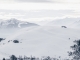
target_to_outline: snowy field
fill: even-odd
[[[1,42],[0,43],[0,58],[7,57],[5,58],[9,58],[9,56],[13,54],[17,56],[22,55],[22,56],[27,55],[25,56],[30,56],[32,55],[37,57],[46,56],[57,57],[61,56],[61,58],[66,58],[70,57],[68,55],[68,51],[69,51],[73,50],[69,47],[73,45],[73,41],[77,39],[80,39],[80,29],[72,26],[72,29],[70,25],[69,29],[68,27],[66,28],[62,28],[61,25],[62,27],[61,22],[59,26],[57,24],[56,26],[57,22],[55,25],[50,26],[46,25],[44,26],[40,26],[28,27],[20,29],[12,30],[0,30],[1,35],[0,36],[0,37],[5,38],[7,39]],[[20,42],[18,43],[13,43],[13,40],[17,40]],[[71,24],[72,24],[72,23],[70,20]],[[50,24],[50,23],[51,22],[47,23]],[[65,25],[64,23],[63,25]],[[11,42],[8,42],[9,41]]]

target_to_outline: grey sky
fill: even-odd
[[[15,0],[13,1],[20,2],[47,2],[60,3],[80,3],[80,0]]]
[[[30,2],[34,2],[32,3],[39,2],[45,2],[43,3],[47,2],[58,3],[69,3],[74,4],[72,3],[76,4],[74,3],[80,3],[80,0],[0,0],[0,3],[5,3],[3,2],[7,3],[20,2],[25,2],[23,3]]]
[[[51,0],[15,0],[13,1],[22,2],[51,2]]]
[[[54,2],[51,0],[0,0],[0,3],[17,3],[15,2],[20,3],[32,2],[34,3],[37,2],[45,2],[43,3],[48,2]]]
[[[80,3],[80,0],[15,0],[13,1],[20,2],[47,2],[60,3]]]
[[[0,19],[7,19],[14,18],[22,20],[26,20],[30,21],[31,19],[31,21],[35,20],[39,21],[37,20],[43,20],[48,19],[48,20],[56,18],[71,17],[80,17],[80,3],[79,5],[80,1],[80,0],[0,0]],[[38,3],[39,2],[41,3]],[[45,3],[46,2],[48,3]],[[53,3],[50,3],[51,2]]]

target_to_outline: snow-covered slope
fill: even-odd
[[[71,26],[69,27],[76,28],[80,29],[80,20],[76,21],[70,25]]]
[[[39,26],[37,24],[33,23],[26,22],[24,21],[20,21],[16,19],[9,19],[11,20],[0,21],[0,28],[21,28],[33,26]]]
[[[28,27],[26,28],[30,27],[35,26],[40,26],[38,25],[37,24],[24,21],[22,21],[15,19],[11,19],[9,20],[0,20],[0,38],[5,38],[12,35],[17,32],[21,29],[25,28]]]
[[[61,56],[63,58],[68,57],[68,53],[67,52],[71,50],[70,47],[72,44],[73,46],[73,41],[77,39],[80,39],[80,22],[79,18],[64,18],[66,19],[61,19],[52,21],[48,23],[44,26],[38,26],[37,24],[26,22],[19,21],[17,20],[10,20],[4,21],[1,23],[0,24],[1,25],[3,26],[0,26],[5,28],[6,25],[6,28],[14,28],[14,27],[17,29],[6,29],[8,30],[0,29],[1,34],[0,32],[0,37],[5,37],[6,35],[6,40],[4,40],[1,42],[0,43],[0,58],[7,57],[8,57],[13,54],[17,56],[21,55],[25,56],[23,55],[31,56],[31,55],[40,57],[43,56],[49,56],[56,57]],[[14,40],[18,40],[20,42],[18,43],[13,43]],[[66,26],[69,28],[63,28],[60,26]],[[25,27],[28,26],[30,27]],[[23,28],[24,27],[26,28]]]
[[[6,56],[13,54],[15,54],[17,56],[21,55],[25,56],[23,55],[32,56],[30,55],[36,56],[40,56],[38,57],[43,56],[52,56],[52,57],[56,56],[60,56],[64,58],[68,56],[68,53],[67,52],[71,50],[70,47],[72,44],[73,46],[73,41],[76,39],[80,38],[80,30],[78,29],[63,28],[56,27],[50,26],[42,26],[40,27],[34,27],[26,28],[22,29],[15,34],[7,38],[7,39],[0,43],[0,53],[1,57],[2,55],[6,57]],[[19,40],[20,43],[13,43],[13,39],[14,41],[15,39]],[[11,40],[10,41],[10,42],[7,41]],[[4,54],[1,53],[4,52]],[[4,42],[4,46],[3,44]]]
[[[46,24],[46,25],[51,26],[56,26],[60,27],[63,26],[67,26],[69,28],[80,28],[80,18],[66,18],[62,19],[54,20]]]

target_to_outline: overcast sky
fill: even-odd
[[[10,3],[13,2],[11,3],[16,2],[47,2],[60,3],[80,3],[80,0],[0,0],[2,4],[3,3],[5,2],[6,3]]]
[[[49,20],[52,19],[62,18],[67,17],[80,17],[80,0],[0,0],[0,19],[7,19],[14,18],[22,20],[32,21],[36,20],[35,21],[47,20],[46,19],[48,20],[49,18]]]

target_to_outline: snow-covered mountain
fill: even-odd
[[[28,28],[29,27],[40,26],[37,24],[24,21],[22,21],[15,19],[10,19],[8,20],[0,20],[0,38],[6,38],[14,34],[15,32],[15,34],[21,29]]]
[[[1,55],[6,57],[8,53],[10,55],[12,55],[13,54],[17,56],[21,55],[25,56],[24,55],[30,56],[31,55],[40,57],[43,56],[53,56],[51,57],[56,56],[56,57],[61,56],[63,58],[64,58],[68,57],[68,53],[67,52],[71,50],[70,47],[72,44],[73,46],[73,42],[75,39],[79,39],[80,37],[80,30],[78,29],[64,28],[57,27],[47,26],[40,26],[42,27],[37,26],[35,27],[25,28],[21,30],[20,30],[15,34],[6,38],[6,40],[2,41],[0,44],[1,48],[0,46],[0,53]],[[18,43],[13,43],[14,40],[18,40],[20,42]]]
[[[62,18],[64,19],[59,19],[51,21],[45,25],[49,26],[57,26],[55,27],[67,26],[69,28],[80,28],[80,18]]]
[[[0,28],[21,28],[33,26],[39,26],[37,24],[33,23],[26,22],[24,21],[20,21],[16,19],[9,19],[11,20],[0,21]]]
[[[1,42],[0,43],[0,58],[7,57],[8,57],[13,54],[17,56],[22,55],[31,56],[31,55],[40,57],[43,56],[48,56],[57,57],[61,56],[63,58],[69,57],[67,52],[71,50],[70,47],[71,46],[73,45],[73,41],[77,39],[80,39],[80,28],[78,27],[80,23],[78,22],[80,22],[79,19],[73,18],[74,19],[70,18],[64,18],[66,19],[55,20],[48,23],[44,26],[34,26],[28,25],[31,27],[26,27],[21,29],[16,29],[14,33],[13,30],[14,32],[13,28],[12,30],[7,29],[7,31],[9,35],[6,35],[5,36],[7,36],[6,39]],[[22,20],[21,22],[17,20],[18,21],[14,20],[10,20],[11,21],[7,21],[11,23],[12,24],[19,24],[16,26],[20,28],[21,26]],[[3,33],[4,35],[5,34],[7,33],[2,31],[4,30],[1,30],[2,33],[0,36],[1,37]],[[19,43],[15,43],[12,41],[16,40],[20,42]],[[70,28],[63,28],[60,26],[66,26]],[[8,23],[5,23],[5,25],[8,25]],[[75,28],[77,27],[78,29]],[[12,22],[14,21],[14,23]],[[4,36],[3,34],[3,38]]]

